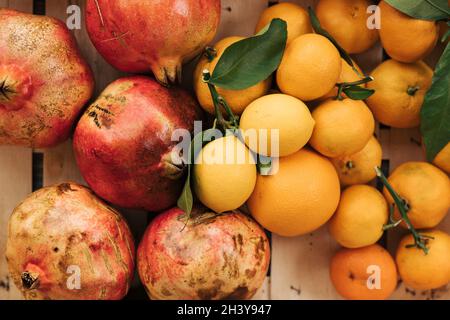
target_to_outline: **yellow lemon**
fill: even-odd
[[[213,141],[207,144],[198,155],[195,162],[193,173],[193,183],[195,192],[200,201],[207,207],[218,213],[234,210],[238,208],[244,204],[250,196],[254,189],[257,177],[255,160],[249,150],[239,139],[231,135]]]
[[[368,183],[376,177],[375,167],[380,167],[382,162],[382,147],[376,138],[372,136],[364,148],[360,151],[352,155],[335,158],[330,159],[337,170],[342,187],[343,186]]]
[[[243,39],[243,37],[227,37],[218,42],[214,47],[217,53],[217,55],[210,63],[205,55],[200,60],[194,72],[194,76],[193,83],[197,98],[202,108],[210,114],[215,114],[214,106],[209,89],[207,84],[203,82],[203,72],[206,68],[212,74],[220,58],[227,47]],[[217,87],[218,92],[226,101],[232,110],[236,115],[240,115],[242,113],[249,103],[266,94],[270,90],[272,79],[270,76],[269,78],[249,88],[241,90],[230,90]]]
[[[260,98],[251,103],[246,109],[242,115],[240,125],[246,138],[247,146],[252,150],[260,154],[267,156],[285,156],[290,155],[298,151],[307,144],[312,134],[314,126],[314,121],[308,108],[301,100],[285,94],[272,94]],[[276,142],[277,150],[272,150]],[[278,155],[274,153],[278,151]]]
[[[295,39],[287,48],[283,57],[276,76],[278,85],[282,92],[296,97],[304,101],[310,101],[321,97],[330,92],[338,80],[341,72],[342,64],[340,56],[338,51],[332,43],[326,38],[320,35],[314,34],[305,34]]]
[[[330,221],[329,228],[331,234],[338,243],[347,248],[358,248],[374,244],[380,239],[383,234],[383,226],[387,223],[389,212],[387,202],[381,193],[376,189],[370,186],[364,185],[355,185],[349,187],[342,192],[341,199],[337,210]]]
[[[312,33],[312,28],[309,17],[308,13],[305,9],[300,6],[296,4],[287,2],[283,2],[272,6],[264,10],[256,27],[256,32],[260,31],[274,19],[279,18],[285,21],[287,24],[288,37],[287,42],[288,44],[293,40],[299,36],[308,33]]]
[[[279,158],[278,171],[273,175],[265,176],[259,175],[255,189],[248,202],[248,206],[252,215],[263,227],[281,236],[298,236],[314,231],[326,223],[331,217],[338,206],[340,195],[339,179],[335,170],[329,160],[310,150],[302,149],[291,156]]]

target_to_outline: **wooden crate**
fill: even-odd
[[[339,247],[324,227],[308,235],[294,238],[284,238],[272,234],[272,258],[271,269],[264,285],[258,293],[255,299],[341,299],[334,289],[329,279],[328,269],[330,258]],[[68,180],[84,183],[75,163],[70,140],[54,149],[46,150],[34,150],[12,147],[0,147],[0,299],[21,299],[21,295],[9,279],[4,253],[7,233],[7,221],[13,209],[33,188],[33,172],[36,177],[42,174],[44,186]],[[266,7],[278,1],[260,0],[222,0],[222,21],[216,40],[232,35],[251,36],[260,14]],[[424,160],[424,156],[420,143],[420,135],[418,129],[402,130],[377,126],[376,133],[382,143],[384,164],[391,170],[403,162],[413,160]],[[94,71],[96,80],[96,96],[112,81],[123,75],[107,64],[97,52],[90,42],[83,24],[82,29],[73,31],[82,52]],[[68,17],[66,11],[69,5],[78,5],[84,10],[85,0],[46,0],[46,14],[64,20]],[[430,292],[417,292],[408,290],[400,284],[392,299],[424,299],[431,298],[450,299],[450,293],[445,290]],[[123,210],[138,242],[149,220],[147,213],[134,210]],[[353,57],[366,72],[370,72],[383,58],[383,50],[379,44],[366,53]],[[8,7],[27,12],[33,12],[33,0],[0,0],[0,7]],[[388,233],[382,242],[393,253],[403,231],[396,230]],[[137,276],[130,293],[131,298],[146,298]],[[427,61],[432,66],[443,48],[437,48]],[[314,6],[317,0],[290,0],[306,7],[310,5]],[[192,64],[185,67],[185,85],[189,86],[189,74],[193,68]],[[450,215],[439,227],[450,233]],[[37,163],[43,158],[42,172],[37,172],[39,168],[32,169],[33,161]],[[39,3],[35,0],[35,10]]]

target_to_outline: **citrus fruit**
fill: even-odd
[[[445,285],[450,282],[450,237],[447,233],[437,230],[429,230],[421,234],[435,238],[433,239],[427,239],[427,247],[429,250],[427,255],[422,249],[415,247],[410,247],[414,242],[413,237],[410,233],[402,239],[397,250],[396,257],[396,261],[400,276],[406,287],[412,288],[418,290],[424,290],[435,289]]]
[[[207,84],[203,80],[203,72],[206,68],[212,74],[219,60],[227,47],[245,38],[233,36],[225,38],[218,42],[214,47],[216,51],[217,55],[210,63],[208,58],[205,54],[199,61],[194,72],[194,77],[193,82],[196,95],[201,106],[204,110],[211,114],[215,113],[213,101]],[[218,92],[226,101],[234,113],[238,115],[242,113],[249,103],[258,98],[266,94],[270,88],[272,79],[271,77],[249,88],[241,90],[230,90],[217,87]]]
[[[342,65],[341,72],[339,77],[337,81],[337,83],[352,82],[358,81],[362,79],[361,74],[362,76],[362,71],[357,64],[353,61],[355,68],[358,70],[359,74],[343,59],[341,59]],[[322,97],[319,99],[324,100],[327,98],[334,98],[337,96],[338,92],[338,88],[335,86],[332,90]],[[364,84],[365,85],[360,85],[363,87],[367,86]],[[345,96],[344,92],[342,95]]]
[[[450,141],[437,155],[434,160],[433,163],[435,165],[446,172],[446,173],[450,174]]]
[[[376,177],[375,167],[380,167],[382,162],[382,147],[376,138],[372,136],[364,148],[360,151],[352,155],[335,158],[330,158],[338,173],[341,184],[343,186],[368,183]]]
[[[377,67],[372,73],[374,81],[367,83],[367,88],[375,90],[375,93],[367,99],[367,103],[377,120],[386,125],[397,128],[408,128],[417,127],[420,123],[420,113],[425,95],[431,85],[433,72],[424,62],[420,61],[410,64],[398,62],[394,60],[386,60]]]
[[[331,234],[336,241],[343,246],[349,248],[358,248],[374,244],[380,239],[383,233],[383,226],[387,223],[389,212],[387,202],[381,193],[376,189],[370,186],[364,185],[355,185],[349,187],[342,192],[340,202],[336,212],[330,221],[329,228]]]
[[[375,122],[372,114],[364,102],[349,99],[337,100],[329,99],[318,106],[312,113],[312,115],[316,123],[310,143],[316,150],[326,156],[334,158],[348,155],[352,155],[362,150],[373,135],[375,127]]]
[[[209,143],[201,150],[196,159],[194,167],[193,178],[194,189],[197,196],[204,205],[218,213],[229,211],[236,209],[243,205],[250,196],[254,189],[257,177],[255,161],[252,155],[245,145],[235,136],[230,135],[213,141]]]
[[[276,75],[279,88],[282,92],[296,97],[304,101],[309,101],[319,98],[329,92],[335,85],[339,77],[342,66],[341,59],[338,51],[332,43],[326,38],[320,35],[314,34],[304,34],[293,40],[286,50]]]
[[[273,175],[265,176],[259,175],[257,181],[255,189],[248,202],[248,206],[252,215],[263,227],[281,236],[296,236],[308,233],[317,229],[327,222],[337,208],[340,196],[340,190],[339,181],[335,170],[329,160],[310,150],[302,149],[300,151],[287,157],[280,158],[278,172]]]
[[[439,29],[436,22],[427,20],[415,19],[403,13],[391,6],[385,1],[381,1],[379,5],[381,26],[379,32],[381,41],[384,48],[390,57],[398,61],[409,63],[417,61],[422,59],[430,53],[436,45],[439,35]]]
[[[331,280],[335,288],[340,295],[347,299],[356,300],[383,300],[389,298],[394,291],[397,285],[397,272],[394,260],[384,248],[375,244],[370,246],[354,249],[342,249],[335,254],[331,261],[330,270],[330,274]]]
[[[323,28],[329,32],[334,38],[348,53],[353,54],[361,53],[369,49],[377,42],[379,35],[377,29],[369,29],[367,26],[367,21],[369,17],[369,13],[367,13],[367,9],[372,3],[367,0],[320,0],[316,8],[317,15]]]
[[[308,33],[312,33],[312,28],[310,22],[309,16],[306,10],[300,6],[294,3],[284,2],[272,6],[264,10],[260,18],[256,27],[256,32],[259,32],[275,18],[279,18],[283,20],[287,23],[287,28],[288,34],[287,43],[289,44],[293,40],[299,36]]]
[[[408,217],[415,228],[419,229],[436,227],[443,219],[450,208],[450,181],[447,175],[435,166],[425,162],[407,162],[397,167],[391,174],[388,179],[389,182],[398,195],[406,202],[409,208]],[[390,205],[394,203],[393,199],[386,188],[383,192],[387,200]],[[400,214],[397,208],[395,208],[395,216],[400,219]]]
[[[252,150],[265,156],[285,156],[293,154],[302,148],[309,140],[312,134],[314,126],[314,121],[308,108],[302,101],[294,97],[283,94],[273,94],[259,98],[253,102],[247,107],[242,115],[240,123],[240,127],[243,131],[247,141],[247,145]],[[276,137],[278,141],[272,141],[272,130],[278,130]],[[277,150],[271,149],[275,142],[278,144]]]

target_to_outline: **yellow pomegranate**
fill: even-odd
[[[321,97],[328,93],[335,85],[341,72],[342,65],[339,53],[335,46],[326,38],[320,35],[314,34],[305,34],[293,40],[286,50],[276,75],[279,88],[282,92],[296,97],[304,101],[310,101]]]
[[[203,82],[203,72],[206,68],[212,74],[220,58],[226,49],[231,45],[245,38],[242,37],[238,37],[234,36],[225,38],[218,42],[214,47],[217,53],[217,55],[210,63],[205,55],[200,60],[194,72],[194,76],[193,83],[197,98],[202,108],[210,114],[215,114],[214,106],[209,89],[207,84]],[[240,115],[251,102],[267,93],[271,87],[272,77],[269,78],[249,88],[241,90],[229,90],[218,87],[217,90],[220,95],[224,98],[232,110],[236,115]]]
[[[234,210],[238,208],[244,204],[253,192],[257,179],[255,160],[250,152],[244,144],[237,138],[231,135],[212,141],[205,146],[198,155],[195,161],[193,176],[194,189],[197,196],[204,205],[218,213]]]
[[[368,183],[376,177],[375,167],[380,167],[382,162],[382,147],[376,138],[372,136],[364,148],[360,151],[352,155],[335,158],[330,158],[338,173],[341,184],[343,186]]]
[[[436,227],[444,218],[447,214],[450,207],[450,181],[448,176],[438,168],[426,162],[407,162],[396,168],[387,179],[397,193],[407,204],[409,208],[408,217],[415,228],[420,229]],[[395,202],[385,187],[384,192],[386,199],[390,205]],[[396,219],[400,218],[400,214],[397,208],[395,208]]]
[[[321,24],[348,53],[353,54],[361,53],[369,49],[377,42],[379,35],[377,29],[369,29],[367,26],[367,21],[369,17],[369,13],[367,13],[367,9],[372,3],[368,0],[320,0],[317,5],[316,12]]]
[[[368,83],[367,88],[375,90],[375,93],[367,99],[367,103],[377,120],[386,125],[397,128],[408,128],[417,127],[420,123],[420,113],[425,95],[431,85],[433,72],[424,62],[420,61],[411,64],[403,63],[393,60],[386,60],[377,67],[372,73],[374,81]]]
[[[288,37],[287,42],[289,44],[296,38],[301,35],[308,33],[312,33],[312,29],[308,13],[304,8],[296,4],[287,2],[283,2],[272,6],[264,10],[260,18],[256,27],[256,32],[260,31],[274,19],[279,18],[285,21],[287,24]]]
[[[241,118],[240,127],[243,131],[246,139],[247,146],[257,153],[267,156],[285,156],[290,155],[298,151],[307,144],[312,134],[314,126],[314,121],[308,108],[301,100],[285,94],[272,94],[260,98],[251,103],[245,110]],[[275,142],[272,138],[272,134],[274,130],[278,131],[274,138],[279,138]],[[272,148],[276,142],[278,146],[275,151]]]
[[[333,158],[353,155],[363,149],[373,135],[375,126],[375,122],[372,114],[363,101],[358,101],[349,99],[337,100],[329,99],[318,106],[312,113],[314,119],[316,123],[310,142],[311,146],[324,155]]]
[[[280,158],[278,171],[275,175],[265,176],[259,175],[255,189],[248,202],[248,206],[253,217],[264,227],[272,232],[282,236],[296,236],[312,232],[326,223],[331,217],[338,206],[340,195],[340,189],[338,177],[334,168],[329,160],[308,149],[301,149],[300,151],[287,157]]]
[[[358,248],[374,244],[380,239],[383,234],[383,226],[387,223],[389,212],[387,202],[381,193],[376,189],[370,186],[364,185],[355,185],[349,187],[342,192],[340,202],[336,212],[330,221],[329,228],[331,234],[338,243],[347,248]]]
[[[439,35],[439,29],[437,23],[433,21],[416,19],[408,16],[391,6],[385,1],[381,1],[379,5],[381,16],[381,27],[379,31],[381,41],[384,48],[390,57],[398,61],[408,63],[417,61],[422,59],[428,55],[436,45]]]
[[[427,239],[427,247],[430,251],[426,255],[422,249],[415,247],[408,246],[415,243],[411,234],[404,237],[399,244],[396,255],[396,261],[401,278],[407,287],[418,290],[426,290],[435,289],[450,283],[450,236],[445,232],[437,230],[432,230],[421,233],[424,235],[435,238],[433,239]]]

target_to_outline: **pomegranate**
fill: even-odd
[[[17,11],[0,8],[0,145],[17,145],[40,148],[55,146],[68,138],[74,123],[83,107],[92,95],[94,86],[93,77],[89,67],[81,57],[74,39],[63,22],[52,18],[22,13]]]
[[[219,24],[221,6],[219,0],[88,0],[86,8],[86,24],[89,35],[93,43],[103,57],[112,65],[122,71],[133,73],[143,73],[151,70],[159,82],[165,85],[181,80],[182,63],[186,62],[194,57],[214,38]]]
[[[147,229],[138,249],[138,269],[141,280],[145,286],[150,298],[166,300],[197,299],[207,300],[214,299],[248,299],[252,297],[263,283],[269,266],[270,258],[270,249],[269,242],[262,228],[249,217],[237,211],[223,214],[217,214],[199,210],[194,211],[186,225],[186,214],[177,208],[168,211],[155,218]]]
[[[183,186],[184,167],[173,162],[178,156],[175,146],[179,143],[171,140],[174,129],[185,129],[192,132],[194,128],[194,121],[201,118],[200,110],[193,98],[182,89],[174,88],[169,89],[161,86],[154,80],[141,76],[118,79],[109,85],[97,100],[87,110],[77,125],[74,136],[74,149],[77,162],[84,178],[96,194],[110,202],[121,207],[158,211],[166,209],[175,204]]]
[[[135,249],[132,235],[127,224],[120,214],[97,198],[89,189],[74,183],[65,183],[42,189],[32,194],[15,209],[10,218],[6,253],[10,274],[16,285],[22,292],[26,299],[44,299],[73,300],[84,299],[88,300],[101,299],[107,300],[120,299],[126,295],[134,273],[134,259]]]

